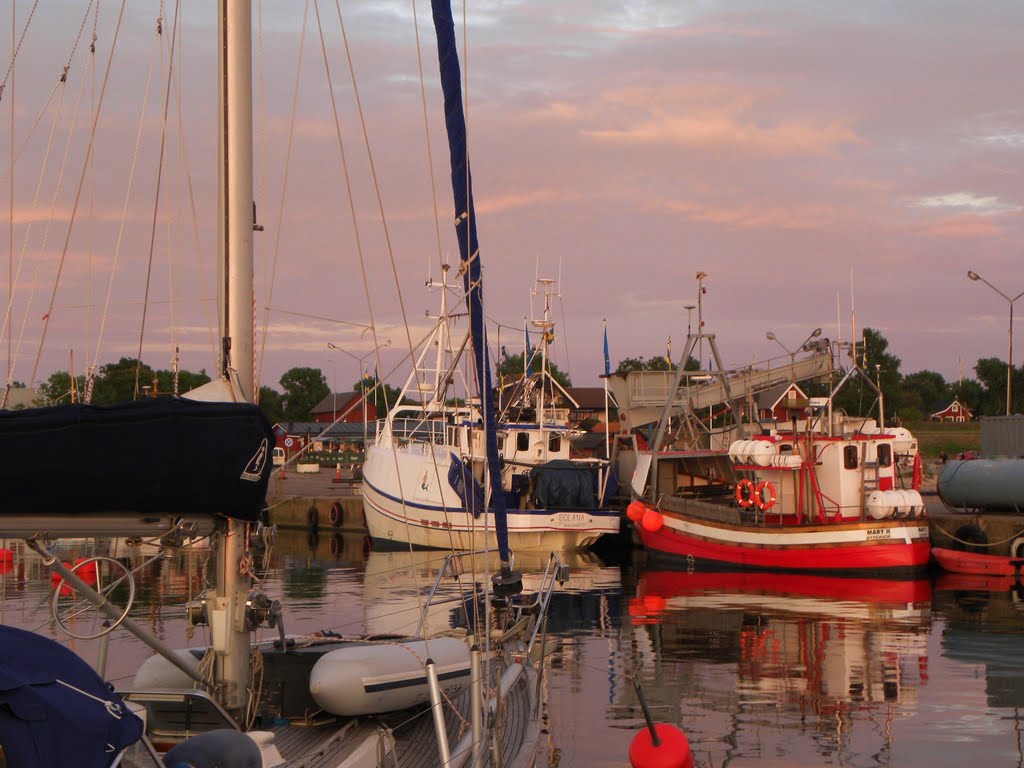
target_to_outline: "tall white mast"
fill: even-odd
[[[222,342],[221,374],[239,385],[244,401],[254,402],[254,353],[253,186],[251,0],[219,0],[220,11],[219,82],[219,164],[221,177],[219,215],[220,280],[219,285],[220,326]]]
[[[219,60],[219,257],[220,271],[219,292],[221,349],[220,374],[230,382],[237,382],[243,400],[254,402],[253,329],[253,258],[252,109],[251,0],[218,0]],[[210,617],[214,651],[216,655],[215,678],[221,703],[232,713],[244,713],[249,679],[249,633],[245,619],[246,601],[251,584],[248,576],[241,575],[239,566],[246,550],[246,524],[230,520],[217,552],[217,585]]]

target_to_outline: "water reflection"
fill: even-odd
[[[572,576],[553,601],[547,632],[548,671],[543,678],[545,745],[541,766],[625,766],[631,738],[643,721],[630,676],[638,675],[656,718],[682,725],[701,766],[902,766],[1023,765],[1019,714],[1024,702],[1024,599],[1010,579],[913,581],[841,579],[796,575],[686,572],[648,569],[641,560],[611,567],[592,557],[566,557]],[[409,633],[416,628],[421,602],[433,583],[443,552],[371,552],[364,538],[329,533],[281,532],[272,548],[255,550],[253,567],[263,591],[284,603],[286,632],[295,633],[325,629],[343,633]],[[131,615],[175,648],[205,643],[205,629],[189,630],[182,606],[206,587],[210,550],[202,545],[184,549],[161,562],[144,565],[152,550],[134,543],[78,541],[61,546],[58,556],[68,562],[100,552],[137,568],[138,595]],[[14,542],[10,558],[0,558],[1,621],[52,636],[93,662],[98,656],[98,642],[64,638],[49,613],[52,581],[35,554]],[[494,564],[463,557],[461,579],[444,578],[427,624],[431,633],[466,625],[462,602],[475,584],[486,581]],[[112,635],[109,677],[127,679],[150,650],[119,630]],[[547,559],[522,553],[517,560],[528,589],[536,588]]]

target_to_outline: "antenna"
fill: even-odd
[[[854,298],[853,277],[853,269],[851,266],[850,273],[850,284],[851,306],[851,335],[852,347],[851,356],[855,366],[857,363],[857,341],[856,322]]]

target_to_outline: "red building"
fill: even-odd
[[[782,384],[757,394],[756,399],[759,421],[767,421],[788,422],[795,416],[802,419],[809,402],[807,396],[796,383]]]
[[[332,423],[344,414],[340,421],[349,422],[374,422],[377,418],[377,409],[373,402],[366,400],[365,405],[365,414],[361,393],[353,391],[354,392],[333,393],[329,394],[310,411],[314,421],[320,423]]]
[[[962,404],[955,398],[953,402],[940,411],[931,414],[930,420],[944,422],[963,422],[970,421],[972,417],[972,413],[969,408]]]

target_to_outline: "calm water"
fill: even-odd
[[[544,683],[547,729],[543,751],[549,766],[627,766],[629,743],[643,720],[629,675],[638,674],[656,719],[682,725],[701,766],[1022,766],[1021,710],[1024,705],[1024,604],[1006,582],[840,580],[795,576],[690,573],[650,569],[638,562],[615,567],[577,557],[570,560],[574,575],[553,605],[549,634],[556,642]],[[413,630],[417,615],[417,589],[427,590],[438,562],[434,554],[368,553],[362,539],[320,536],[314,541],[304,534],[282,535],[262,567],[264,591],[285,603],[287,632],[327,629],[347,633]],[[134,617],[176,648],[201,644],[203,634],[189,640],[180,605],[202,588],[207,552],[196,548],[142,574]],[[35,556],[16,549],[14,562],[2,576],[2,621],[60,639],[91,661],[97,659],[99,642],[67,640],[48,614],[51,580]],[[107,676],[125,682],[150,650],[120,630],[114,630]],[[447,626],[457,618],[451,602],[430,615],[432,627]],[[446,594],[453,596],[476,575],[468,567],[462,582],[445,581]],[[93,546],[85,544],[60,550],[64,560],[91,553]],[[540,569],[541,559],[521,557],[518,565],[527,573]],[[115,554],[143,558],[121,544]]]

